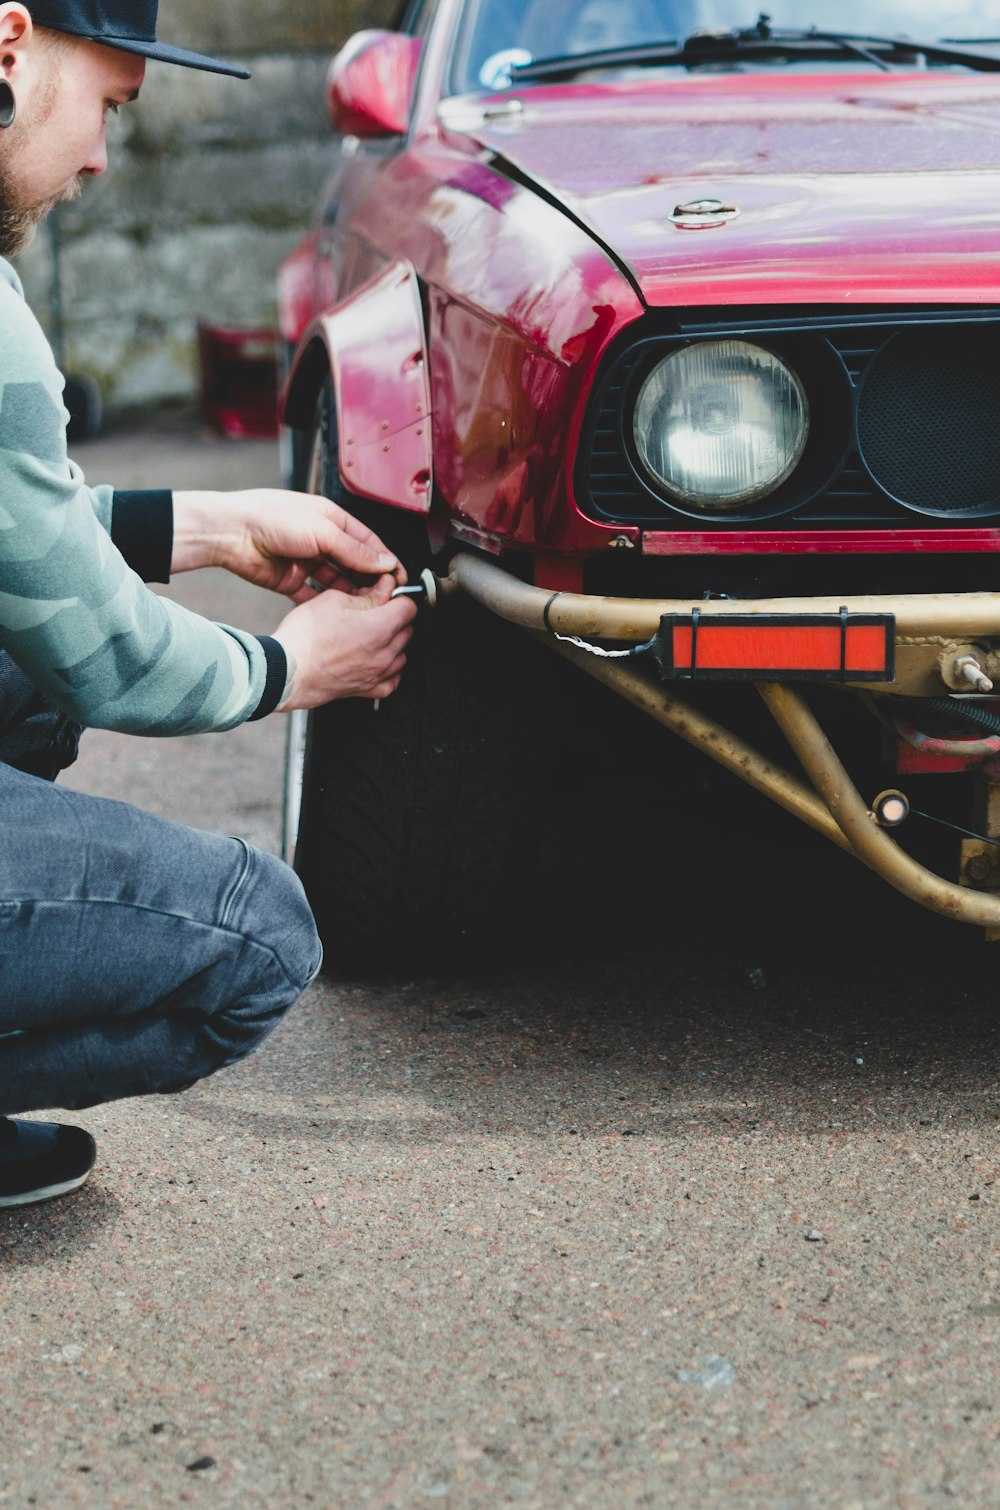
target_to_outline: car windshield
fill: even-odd
[[[966,41],[988,44],[997,38],[996,52],[1000,52],[1000,3],[958,2],[948,8],[921,0],[840,0],[834,18],[815,0],[773,0],[762,19],[758,8],[744,0],[468,0],[451,70],[451,90],[456,93],[511,87],[511,68],[544,59],[590,54],[606,50],[682,42],[695,34],[752,31],[761,19],[775,34],[785,29],[913,39],[917,53],[919,42]],[[716,59],[685,62],[685,68],[735,69],[818,66],[792,50],[787,57],[734,57],[722,64]],[[822,61],[823,68],[866,67],[865,60],[846,50],[841,56]],[[932,58],[930,63],[958,67],[957,63]],[[621,75],[620,62],[612,70]]]

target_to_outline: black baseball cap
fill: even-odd
[[[251,75],[245,69],[197,53],[160,43],[156,38],[158,0],[24,0],[35,25],[69,34],[106,46],[171,64],[248,79]]]

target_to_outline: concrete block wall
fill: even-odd
[[[96,376],[111,410],[192,397],[197,391],[196,322],[245,327],[274,325],[276,268],[307,228],[327,169],[331,131],[325,112],[324,81],[331,54],[349,34],[364,26],[386,24],[397,9],[396,0],[212,0],[160,0],[159,37],[172,43],[246,62],[255,75],[250,83],[150,62],[141,99],[109,124],[111,169],[104,178],[86,183],[81,200],[58,210],[66,369]],[[31,304],[52,334],[53,243],[50,228],[42,228],[34,247],[17,261]]]

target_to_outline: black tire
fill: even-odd
[[[452,600],[420,614],[401,688],[377,710],[369,700],[337,701],[309,716],[295,862],[316,915],[330,970],[376,971],[416,967],[436,970],[484,949],[509,950],[512,937],[524,931],[528,879],[538,856],[550,788],[551,745],[546,736],[551,709],[548,654],[521,634],[469,604]],[[425,523],[349,495],[339,479],[333,394],[328,384],[318,410],[318,490],[363,517],[404,560],[412,579],[430,559]]]

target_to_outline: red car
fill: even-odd
[[[515,925],[546,807],[574,759],[575,672],[538,647],[554,649],[931,909],[992,930],[1000,926],[1000,593],[1000,31],[1000,13],[979,5],[841,4],[831,30],[810,0],[779,0],[760,17],[726,0],[414,0],[396,31],[364,31],[339,52],[330,71],[331,174],[313,231],[281,271],[281,323],[291,362],[284,401],[292,480],[346,503],[398,550],[431,599],[401,691],[384,705],[334,704],[293,729],[287,835],[332,954],[361,964],[432,959]],[[931,820],[963,830],[943,876],[924,865],[920,835]],[[746,742],[774,719],[805,778]],[[911,812],[912,780],[938,774],[919,817]],[[663,740],[664,780],[676,744]]]

